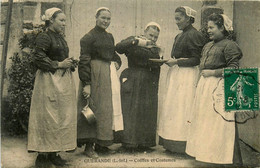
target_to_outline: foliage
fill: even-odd
[[[35,40],[38,34],[43,31],[43,26],[34,27],[34,29],[26,32],[23,36],[19,41],[19,44],[21,51],[16,53],[10,58],[12,61],[11,66],[8,71],[8,75],[10,83],[8,90],[9,96],[9,107],[10,111],[9,115],[5,116],[5,121],[4,121],[7,125],[7,131],[12,134],[19,134],[23,133],[27,131],[28,125],[28,121],[30,108],[32,93],[36,71],[37,69],[33,62],[33,53],[35,45]]]

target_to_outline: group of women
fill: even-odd
[[[80,41],[80,59],[79,64],[70,56],[68,46],[62,35],[65,27],[65,14],[58,8],[47,9],[43,18],[48,29],[37,36],[35,52],[35,63],[38,68],[36,76],[32,98],[29,121],[28,144],[28,152],[39,152],[34,165],[38,167],[65,166],[66,162],[57,153],[62,151],[73,152],[78,147],[85,145],[85,154],[92,158],[97,158],[99,154],[106,153],[110,154],[116,152],[108,148],[117,140],[122,143],[122,147],[126,149],[138,149],[147,150],[151,147],[156,145],[156,133],[158,98],[158,87],[161,63],[154,62],[149,59],[160,59],[162,50],[156,43],[161,29],[157,23],[152,22],[147,25],[142,36],[131,36],[115,45],[113,36],[105,30],[110,25],[111,13],[108,8],[103,7],[96,10],[96,26],[85,35]],[[171,58],[165,63],[170,67],[167,78],[167,90],[162,111],[159,116],[158,134],[160,138],[158,143],[171,152],[185,152],[199,161],[222,164],[242,163],[238,140],[236,124],[225,120],[214,111],[212,93],[221,80],[224,67],[238,68],[238,60],[242,57],[242,53],[235,42],[227,38],[233,30],[232,23],[227,16],[219,14],[212,14],[208,21],[208,33],[211,41],[205,45],[206,41],[203,35],[192,26],[195,20],[196,11],[186,6],[180,6],[175,11],[176,24],[182,32],[176,36],[171,53]],[[83,108],[90,101],[91,106],[96,118],[96,124],[90,124],[81,112]],[[126,54],[128,61],[128,68],[123,71],[119,80],[116,71],[121,67],[121,60],[117,53]],[[80,82],[77,105],[76,91],[72,73],[78,65]]]
[[[223,116],[218,114],[214,107],[214,103],[213,92],[219,87],[223,86],[223,68],[238,68],[239,64],[239,60],[242,56],[242,52],[234,41],[228,38],[232,38],[233,31],[232,22],[225,14],[213,14],[208,17],[208,34],[211,41],[205,44],[205,40],[201,34],[190,25],[194,22],[194,14],[197,12],[186,6],[176,9],[175,14],[176,23],[182,32],[176,36],[171,55],[173,57],[167,63],[170,67],[167,78],[167,92],[165,97],[163,109],[160,115],[158,133],[160,137],[159,142],[163,147],[172,152],[186,153],[200,161],[219,164],[234,164],[241,165],[242,161],[238,138],[238,133],[236,123],[225,120]],[[233,112],[232,121],[236,120]]]

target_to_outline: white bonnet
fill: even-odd
[[[61,9],[53,7],[54,8],[50,8],[46,10],[44,16],[43,14],[41,19],[44,21],[49,20],[50,20],[54,13],[58,11],[63,11]]]
[[[197,12],[193,9],[187,6],[182,6],[180,7],[184,8],[187,16],[195,18]]]
[[[223,14],[220,15],[223,17],[224,22],[224,26],[227,32],[228,31],[233,31],[232,21],[228,18],[229,17]]]
[[[161,28],[159,24],[155,22],[150,22],[145,26],[145,30],[150,26],[156,26],[160,31],[161,29]]]
[[[110,12],[110,9],[106,7],[99,7],[96,11],[96,17],[98,13],[100,10],[106,10]]]

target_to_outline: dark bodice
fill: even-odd
[[[35,58],[35,62],[38,68],[44,71],[48,71],[55,72],[58,67],[58,62],[60,62],[69,57],[69,49],[67,44],[63,36],[51,30],[46,30],[48,31],[39,34],[36,39]]]
[[[178,59],[179,58],[189,58],[185,60],[177,60],[178,66],[182,66],[187,67],[199,65],[201,56],[201,51],[206,41],[202,34],[198,31],[191,25],[184,29],[182,33],[178,34],[175,38],[175,40],[172,48],[171,57],[174,58]]]
[[[127,56],[128,62],[128,67],[133,67],[152,68],[158,68],[161,66],[157,63],[154,63],[148,60],[151,58],[154,59],[158,59],[160,58],[159,54],[160,50],[160,48],[156,46],[144,47],[138,46],[137,43],[133,43],[135,42],[135,38],[136,37],[132,36],[124,40],[123,40],[116,45],[116,51],[121,54],[125,54]]]
[[[243,58],[242,57],[242,53],[240,49],[237,44],[233,41],[226,39],[224,39],[217,42],[212,41],[206,44],[203,49],[202,54],[202,56],[200,66],[201,69],[218,69],[222,68],[229,67],[237,68],[239,65],[239,59]]]
[[[105,30],[96,26],[96,27],[89,31],[85,36],[81,38],[80,43],[81,48],[80,52],[79,71],[79,77],[81,81],[82,81],[84,85],[92,83],[91,82],[91,68],[90,64],[91,60],[100,60],[108,62],[115,61],[120,65],[121,65],[121,60],[119,56],[115,53],[114,39],[111,33],[106,32]]]

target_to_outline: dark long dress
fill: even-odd
[[[116,51],[121,54],[126,54],[128,61],[128,68],[123,71],[120,77],[121,87],[122,109],[124,124],[124,128],[122,142],[126,144],[133,145],[139,145],[147,147],[151,147],[156,145],[156,125],[157,119],[158,97],[158,84],[160,72],[160,66],[156,63],[149,62],[149,58],[159,58],[159,47],[154,47],[150,48],[142,47],[133,44],[133,41],[135,41],[135,37],[129,37],[116,45]]]
[[[110,74],[111,76],[110,67],[111,61],[115,61],[121,65],[121,59],[115,52],[114,40],[112,35],[104,30],[96,26],[96,27],[91,30],[80,40],[80,44],[81,48],[79,66],[79,72],[78,70],[80,81],[79,91],[78,110],[78,124],[77,129],[78,147],[87,142],[96,142],[103,146],[107,146],[113,144],[113,132],[112,127],[113,121],[113,111],[112,96],[111,81]],[[83,96],[82,92],[83,86],[91,84],[91,97],[94,103],[95,108],[94,112],[96,117],[96,125],[90,125],[81,113],[82,109],[86,105],[86,101]]]

